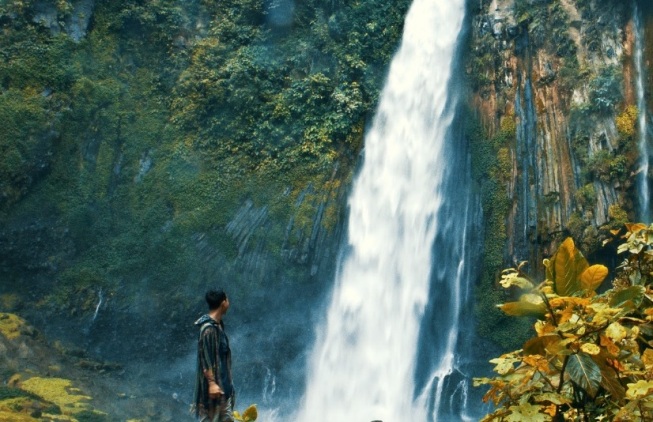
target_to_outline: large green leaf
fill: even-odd
[[[580,353],[570,356],[567,366],[567,373],[570,379],[578,386],[587,392],[589,396],[594,397],[596,394],[601,384],[603,378],[602,376],[600,367],[596,364],[590,355],[583,353]]]
[[[636,304],[640,303],[643,297],[644,293],[646,289],[642,286],[632,286],[625,289],[621,290],[617,292],[611,297],[610,302],[610,307],[624,307],[625,303],[630,301]]]
[[[588,267],[588,263],[581,253],[576,249],[572,238],[567,238],[560,246],[556,253],[551,260],[550,265],[552,280],[554,283],[554,289],[557,294],[561,296],[571,296],[581,289],[580,276]]]

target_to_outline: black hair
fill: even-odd
[[[227,298],[226,293],[221,289],[213,289],[208,291],[205,295],[205,299],[207,303],[210,310],[214,310],[218,308]]]

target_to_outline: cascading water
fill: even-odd
[[[640,165],[636,180],[639,200],[639,217],[640,221],[648,223],[651,219],[650,200],[650,189],[648,176],[650,159],[648,130],[647,121],[647,111],[645,97],[645,77],[643,61],[643,49],[644,31],[639,10],[635,3],[634,19],[635,25],[635,63],[637,74],[637,81],[636,85],[637,91],[638,121]]]
[[[312,355],[303,406],[296,418],[298,422],[382,420],[386,422],[437,420],[444,392],[463,391],[466,380],[450,385],[444,382],[457,366],[456,349],[461,341],[458,335],[463,303],[468,297],[467,288],[461,285],[466,274],[464,252],[465,227],[456,225],[467,216],[466,183],[468,177],[453,170],[459,168],[449,151],[446,140],[451,135],[455,101],[449,95],[458,37],[463,26],[465,0],[415,0],[407,14],[402,43],[393,60],[373,124],[365,139],[365,159],[350,196],[349,247],[343,255],[326,319]],[[433,340],[437,347],[426,347],[431,353],[425,353],[421,345],[430,341],[423,320],[425,314],[440,322]],[[451,208],[448,196],[456,197],[460,208]],[[457,234],[451,239],[441,238],[444,231]],[[435,260],[449,263],[431,268]],[[435,279],[448,282],[436,287]],[[442,219],[444,209],[450,218]]]

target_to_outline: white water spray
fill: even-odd
[[[339,271],[326,321],[312,356],[303,407],[297,418],[298,422],[342,421],[367,422],[375,419],[390,422],[427,420],[425,404],[414,400],[416,355],[421,321],[429,294],[433,243],[439,224],[436,217],[443,200],[440,190],[447,161],[443,153],[444,143],[453,115],[445,110],[457,38],[464,19],[464,0],[415,0],[407,15],[402,43],[393,60],[375,119],[365,141],[365,160],[350,197],[349,241],[350,247]]]
[[[640,209],[640,220],[644,222],[650,222],[650,190],[648,177],[650,156],[649,153],[647,120],[647,111],[645,97],[645,77],[643,61],[643,49],[644,31],[639,11],[635,4],[635,62],[637,74],[637,95],[638,119],[639,142],[640,164],[637,177],[637,185]]]
[[[104,299],[102,290],[100,287],[98,294],[98,302],[96,306],[95,310],[92,320],[93,323],[95,321],[98,315],[99,311]]]

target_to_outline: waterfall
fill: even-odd
[[[639,217],[640,221],[648,223],[651,219],[650,210],[650,190],[648,174],[649,170],[650,153],[648,139],[647,110],[645,98],[645,75],[643,61],[643,49],[644,31],[639,10],[635,3],[634,19],[635,25],[635,63],[637,74],[637,81],[636,85],[637,91],[638,123],[640,166],[638,171],[636,180],[639,200]]]
[[[468,299],[467,288],[460,284],[467,273],[464,256],[466,228],[455,225],[467,216],[466,175],[459,172],[458,155],[450,153],[448,144],[455,116],[455,99],[450,94],[457,42],[464,20],[465,0],[414,0],[406,18],[402,42],[392,61],[375,118],[365,137],[364,162],[349,199],[348,246],[343,253],[326,317],[310,359],[305,396],[297,418],[298,422],[343,421],[368,422],[374,420],[389,422],[436,420],[445,392],[461,391],[468,384],[466,379],[445,382],[458,366],[457,349],[463,301]],[[442,321],[435,328],[427,319]],[[464,400],[466,392],[456,395]],[[436,329],[432,340],[428,333]],[[433,282],[444,278],[445,284]],[[453,232],[455,238],[445,240]]]

